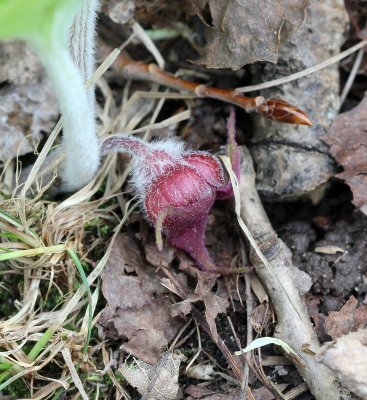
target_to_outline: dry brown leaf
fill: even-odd
[[[265,304],[263,303],[258,306],[251,312],[250,317],[251,324],[253,328],[257,333],[261,333],[268,325],[270,320],[271,320],[271,311],[268,304],[267,303]]]
[[[324,324],[326,332],[329,335],[334,339],[353,331],[355,331],[361,328],[365,328],[367,325],[367,305],[362,304],[358,305],[358,302],[354,296],[351,296],[350,298],[339,311],[331,311],[326,319]]]
[[[274,394],[268,389],[264,386],[261,387],[256,389],[251,390],[256,400],[273,400],[276,398]],[[284,390],[287,386],[287,384],[278,384],[277,387],[279,391],[283,392]]]
[[[353,203],[367,215],[367,114],[367,95],[354,109],[339,115],[335,118],[333,123],[330,127],[324,140],[330,147],[330,151],[333,156],[343,167],[344,171],[336,176],[346,181],[353,193]]]
[[[104,337],[121,338],[128,340],[120,347],[125,351],[150,364],[154,364],[168,344],[175,336],[182,325],[182,320],[178,318],[172,318],[171,313],[172,302],[167,294],[167,289],[162,286],[159,277],[154,270],[142,257],[142,251],[135,240],[127,234],[121,234],[116,241],[102,277],[102,292],[109,304],[102,314],[99,321],[102,328],[99,333]]]
[[[194,399],[200,399],[205,398],[205,396],[211,395],[215,393],[214,391],[204,387],[196,385],[190,385],[185,389],[185,393],[190,396]]]
[[[195,290],[195,296],[199,299],[203,301],[205,306],[205,318],[216,341],[218,339],[218,335],[215,322],[217,315],[221,313],[225,313],[229,305],[228,298],[219,296],[215,293],[211,291],[216,282],[217,278],[218,277],[205,274],[199,274],[197,286]]]
[[[204,50],[204,56],[196,62],[204,64],[209,68],[228,68],[237,69],[246,64],[262,61],[268,61],[276,63],[278,58],[279,37],[281,29],[285,21],[298,27],[304,19],[305,9],[310,2],[306,0],[275,0],[271,1],[263,0],[259,1],[251,0],[193,0],[199,9],[203,9],[205,5],[209,4],[212,21],[212,25],[207,27],[207,44]]]
[[[319,360],[330,368],[336,375],[343,385],[363,399],[367,399],[367,330],[365,329],[342,336],[335,341],[324,346],[317,356]]]
[[[207,388],[199,386],[190,385],[189,387],[185,389],[185,393],[189,395],[186,399],[187,400],[199,399],[202,400],[240,400],[242,397],[238,389],[235,389],[226,385],[222,385],[221,391],[226,393],[215,393],[219,390],[211,390]]]
[[[330,339],[326,335],[325,328],[324,326],[326,317],[323,313],[319,312],[319,305],[321,301],[322,297],[318,296],[308,293],[305,298],[305,300],[308,312],[313,321],[316,333],[317,333],[318,337],[324,341]]]
[[[156,243],[149,242],[144,244],[144,248],[147,261],[154,266],[159,267],[166,267],[166,268],[170,265],[174,258],[175,254],[173,247],[168,245],[164,246],[162,250],[158,250]]]
[[[172,306],[171,311],[172,316],[187,315],[191,310],[191,304],[199,301],[203,301],[205,306],[205,319],[209,326],[211,332],[215,340],[218,340],[218,335],[215,320],[218,314],[226,312],[229,305],[228,298],[220,296],[210,290],[214,285],[215,281],[212,286],[208,287],[210,291],[204,292],[199,291],[203,288],[200,282],[200,277],[198,286],[193,294],[189,294],[188,298]]]
[[[204,273],[199,271],[185,254],[179,252],[178,256],[180,263],[180,268],[190,274],[195,276],[197,279],[197,284],[193,294],[187,285],[187,281],[180,280],[181,287],[180,288],[181,292],[188,293],[186,298],[181,303],[176,303],[173,307],[173,315],[187,314],[191,308],[190,304],[200,301],[204,302],[205,308],[205,319],[215,340],[218,340],[218,335],[215,320],[218,314],[225,313],[229,305],[228,294],[222,290],[221,286],[219,285],[215,293],[212,290],[218,279],[218,275]]]

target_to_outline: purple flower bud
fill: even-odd
[[[208,215],[216,199],[224,199],[234,196],[230,182],[225,183],[223,169],[218,159],[206,152],[185,150],[182,144],[171,139],[148,143],[136,138],[120,135],[114,135],[105,140],[102,145],[103,154],[111,151],[126,152],[132,155],[133,161],[131,181],[143,205],[148,220],[156,227],[163,230],[170,242],[175,246],[189,253],[195,260],[199,268],[204,271],[217,272],[222,270],[215,265],[205,246],[205,231]],[[228,123],[228,147],[230,151],[234,171],[239,177],[239,159],[237,147],[234,137],[234,112],[232,111]]]

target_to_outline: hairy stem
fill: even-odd
[[[43,48],[38,51],[41,59],[54,86],[54,89],[59,102],[61,111],[63,118],[63,146],[66,153],[66,159],[62,167],[61,175],[62,179],[62,189],[65,191],[73,191],[78,189],[89,182],[94,176],[97,170],[99,162],[99,152],[95,129],[94,110],[91,110],[90,104],[82,77],[78,69],[74,63],[68,51],[60,46],[49,46],[46,53]]]
[[[84,82],[91,78],[95,68],[95,59],[94,55],[95,51],[95,46],[94,42],[95,36],[95,29],[96,13],[99,7],[99,0],[83,0],[81,9],[75,18],[74,22],[69,32],[69,43],[71,55],[81,74]],[[91,111],[94,112],[95,104],[94,85],[88,88],[88,97],[90,104]]]

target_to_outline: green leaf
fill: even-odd
[[[76,14],[80,8],[82,0],[0,0],[0,39],[9,39],[14,38],[23,39],[37,44],[50,42],[55,40],[63,42],[67,41],[67,31],[71,25]]]

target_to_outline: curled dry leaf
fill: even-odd
[[[100,331],[101,336],[128,340],[120,347],[125,351],[144,361],[152,364],[156,362],[167,345],[175,336],[182,325],[182,319],[170,316],[172,302],[168,296],[167,291],[160,283],[159,277],[143,258],[137,242],[127,234],[122,234],[117,239],[108,262],[102,275],[102,292],[108,303],[99,320],[101,326]]]
[[[334,372],[343,385],[363,399],[367,399],[367,330],[363,329],[340,337],[335,341],[324,345],[316,357]]]
[[[251,0],[228,0],[224,1],[212,0],[195,0],[194,3],[199,9],[209,5],[212,20],[212,24],[206,28],[207,42],[203,56],[197,63],[204,64],[209,68],[228,68],[237,69],[246,64],[263,61],[277,62],[280,33],[285,20],[296,27],[302,23],[307,5],[309,4],[309,0],[277,0],[269,1],[263,0],[259,1]]]
[[[353,193],[353,203],[367,215],[367,132],[366,128],[367,120],[367,95],[354,109],[339,115],[335,118],[324,139],[324,140],[330,147],[330,151],[333,156],[343,167],[344,171],[336,175],[339,178],[343,179],[350,187]]]
[[[182,314],[186,315],[191,307],[191,303],[202,301],[205,307],[205,319],[215,340],[219,339],[215,321],[218,314],[226,312],[229,305],[228,293],[221,290],[220,286],[218,286],[216,292],[211,291],[216,284],[218,275],[208,274],[203,273],[192,267],[188,261],[188,258],[184,255],[179,255],[180,261],[180,268],[187,271],[187,272],[195,275],[197,279],[197,284],[193,293],[188,286],[181,286],[181,292],[187,293],[186,299],[174,305],[174,315]]]
[[[358,305],[358,302],[354,296],[351,296],[350,298],[339,311],[335,312],[331,311],[329,315],[326,319],[324,324],[326,332],[329,335],[334,339],[339,337],[350,332],[358,330],[360,328],[365,328],[367,325],[367,305],[362,304]]]

